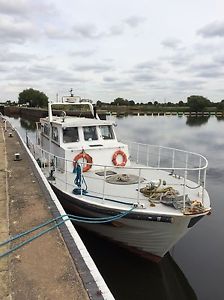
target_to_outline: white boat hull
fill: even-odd
[[[166,216],[142,214],[134,211],[121,219],[105,224],[95,224],[77,223],[81,226],[102,236],[110,239],[135,252],[137,252],[143,256],[153,260],[158,261],[185,235],[196,222],[202,218],[205,214],[198,215]],[[88,205],[77,197],[68,195],[68,194],[59,190],[53,185],[52,186],[62,204],[69,213],[81,215],[88,217],[99,217],[113,215],[119,212],[99,208],[94,205]]]

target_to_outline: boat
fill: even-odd
[[[101,120],[98,116],[92,101],[72,94],[68,96],[63,96],[61,102],[48,102],[48,116],[40,119],[37,125],[36,141],[32,142],[27,136],[27,144],[66,211],[75,215],[84,217],[87,221],[78,224],[89,230],[120,244],[128,249],[155,261],[159,261],[196,223],[211,212],[209,195],[205,187],[206,179],[207,159],[200,154],[168,147],[153,145],[146,145],[138,142],[120,141],[117,137],[115,131],[116,124],[111,120]],[[88,109],[88,115],[84,116]]]

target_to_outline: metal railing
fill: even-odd
[[[91,163],[91,170],[100,170],[103,172],[103,176],[94,177],[94,180],[102,180],[102,191],[91,191],[98,195],[102,202],[109,197],[115,198],[119,198],[119,195],[111,194],[110,195],[106,193],[106,183],[107,171],[116,168],[117,172],[121,174],[125,171],[130,173],[134,171],[138,176],[137,190],[137,196],[131,199],[129,195],[125,198],[134,203],[141,204],[140,191],[142,184],[140,179],[145,170],[157,171],[159,170],[168,172],[180,180],[180,186],[182,186],[183,202],[183,210],[185,207],[185,201],[187,193],[188,183],[192,181],[195,185],[191,188],[200,188],[201,196],[200,196],[202,204],[204,204],[204,197],[206,177],[206,171],[208,163],[206,158],[199,154],[173,148],[154,145],[148,145],[137,143],[127,143],[129,147],[129,160],[135,164],[131,167],[116,167],[113,165],[104,165]],[[74,188],[74,184],[70,179],[69,173],[73,173],[73,161],[65,159],[64,157],[57,156],[43,149],[36,145],[27,137],[27,144],[30,150],[33,154],[35,158],[40,160],[41,166],[44,169],[48,168],[49,175],[53,167],[55,171],[60,171],[64,176],[58,176],[57,180],[62,181],[65,186],[65,190],[71,190],[70,185]],[[81,174],[87,179],[91,177],[89,172],[83,173],[81,167]],[[80,198],[83,196],[83,184],[81,180]],[[87,165],[89,163],[79,162],[80,165]],[[54,174],[56,177],[56,172]]]

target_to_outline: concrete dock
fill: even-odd
[[[7,256],[0,259],[0,299],[32,300],[35,299],[83,299],[113,299],[113,297],[100,275],[92,260],[86,264],[86,260],[91,260],[86,252],[84,245],[81,245],[81,252],[73,238],[77,233],[72,234],[67,227],[67,222],[58,228],[42,236]],[[21,142],[15,131],[7,123],[7,131],[5,131],[5,124],[2,119],[0,122],[0,243],[10,237],[27,230],[59,215],[58,209],[50,197],[39,177],[24,146]],[[0,247],[0,254],[11,248],[17,244],[14,240],[9,246]],[[21,160],[15,159],[15,153],[19,153]],[[93,274],[101,280],[99,285]],[[104,287],[101,290],[100,285]]]

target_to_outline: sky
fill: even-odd
[[[189,95],[201,95],[215,102],[221,101],[224,97],[224,0],[159,0],[155,1],[149,0],[53,0],[0,0],[0,101],[17,101],[19,93],[25,89],[32,88],[42,91],[52,100],[69,94],[69,90],[73,88],[75,94],[96,101],[110,102],[118,97],[143,103],[151,101],[168,102],[186,101]]]

